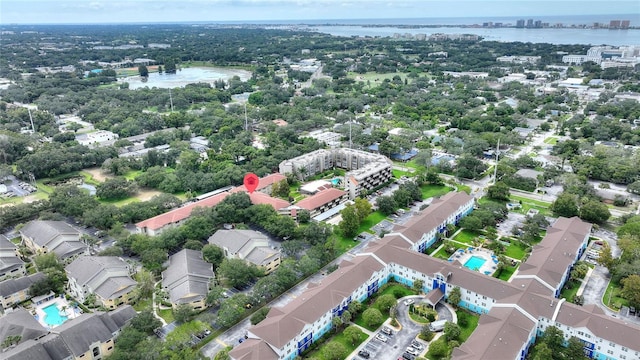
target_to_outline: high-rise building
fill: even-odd
[[[619,20],[611,20],[609,25],[609,29],[619,29],[621,24],[621,21]]]
[[[534,27],[537,28],[542,28],[542,21],[540,20],[536,20],[534,23]]]
[[[628,29],[630,25],[630,21],[628,20],[622,20],[621,23],[620,28],[623,29]]]
[[[519,19],[518,21],[517,19],[516,26],[518,28],[524,28],[525,24],[525,20],[523,19]]]
[[[532,28],[533,26],[533,19],[528,19],[526,25],[527,28]]]

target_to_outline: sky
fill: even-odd
[[[13,24],[51,24],[130,23],[225,21],[321,20],[344,19],[434,18],[449,17],[526,17],[564,15],[584,15],[629,14],[631,19],[638,19],[640,15],[640,0],[608,0],[600,1],[576,0],[369,0],[162,0],[0,0],[0,25]]]

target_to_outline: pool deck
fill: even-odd
[[[486,249],[470,247],[466,249],[458,249],[449,259],[450,262],[456,261],[463,265],[473,256],[479,257],[484,259],[485,261],[481,267],[477,271],[484,274],[491,276],[495,272],[497,268],[497,258],[492,251]]]
[[[57,305],[58,309],[60,309],[64,306],[66,306],[64,317],[65,315],[69,320],[78,317],[81,313],[69,304],[67,300],[63,298],[57,297],[36,306],[35,307],[35,318],[41,325],[47,329],[51,329],[60,325],[51,326],[44,321],[46,314],[43,309],[53,304]]]

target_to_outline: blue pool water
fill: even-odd
[[[57,306],[57,304],[52,304],[42,309],[46,314],[43,320],[47,325],[52,326],[57,326],[62,324],[69,319],[65,316],[61,316],[60,311]]]
[[[481,257],[473,256],[467,260],[464,264],[464,266],[472,270],[477,271],[478,271],[481,266],[487,261]]]
[[[341,181],[339,178],[335,178],[331,180],[332,184],[335,186],[339,185]]]

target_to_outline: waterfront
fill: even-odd
[[[424,34],[429,35],[438,33],[447,34],[473,34],[481,36],[486,41],[547,43],[556,44],[583,44],[619,46],[628,45],[640,45],[640,30],[635,29],[623,30],[564,28],[544,28],[540,29],[512,28],[483,28],[461,27],[440,27],[408,28],[393,26],[382,26],[372,27],[359,25],[349,26],[345,25],[327,26],[315,26],[311,27],[315,31],[336,36],[385,37],[390,37],[396,34]]]

